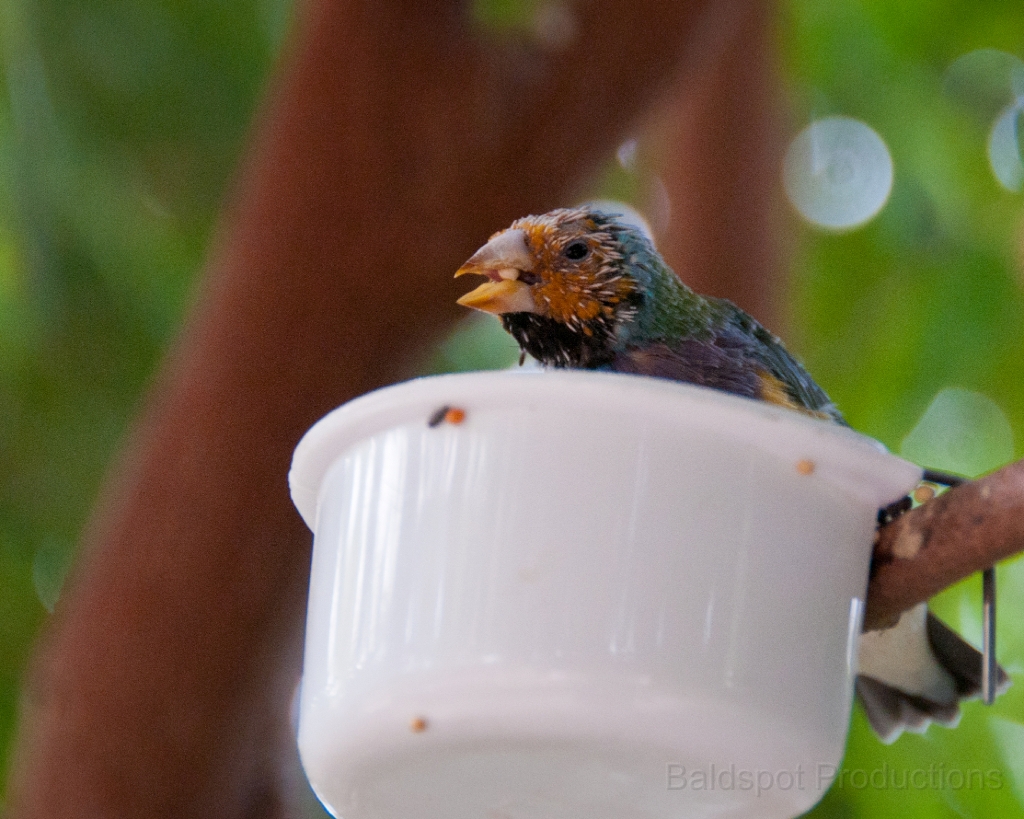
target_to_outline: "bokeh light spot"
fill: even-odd
[[[565,3],[552,2],[543,4],[539,7],[534,15],[533,24],[534,32],[539,45],[549,51],[561,51],[569,47],[575,41],[578,26],[576,16],[572,9]]]
[[[620,216],[619,221],[637,228],[654,243],[654,235],[650,224],[644,214],[630,205],[620,201],[609,199],[587,200],[586,206],[606,214]]]
[[[798,134],[789,147],[784,161],[783,180],[787,196],[800,215],[811,223],[834,230],[850,229],[863,224],[875,216],[885,204],[891,191],[893,178],[893,163],[886,144],[874,130],[861,121],[848,117],[836,116],[814,122]]]
[[[34,589],[38,598],[48,612],[52,612],[58,600],[68,571],[73,550],[71,546],[54,538],[47,538],[34,554],[32,565],[32,578]]]
[[[662,236],[667,234],[671,225],[672,213],[672,202],[667,186],[660,177],[656,176],[649,180],[646,196],[646,210],[652,227],[656,234]]]
[[[621,144],[616,151],[616,158],[621,167],[627,170],[632,170],[635,168],[638,146],[638,141],[635,139],[628,139]]]
[[[967,53],[956,59],[946,70],[943,80],[944,91],[947,95],[978,115],[985,121],[991,121],[1010,104],[1024,94],[1024,61],[1009,53],[994,49],[979,49]]]
[[[903,440],[900,450],[902,456],[920,465],[951,472],[972,478],[998,468],[1013,459],[1014,445],[1012,428],[1004,413],[996,403],[983,394],[959,388],[945,388],[938,393],[915,426]]]
[[[1024,182],[1024,165],[1021,154],[1021,119],[1024,114],[1024,96],[1005,108],[995,121],[989,136],[987,149],[989,162],[996,178],[1003,187],[1011,191],[1020,191]]]

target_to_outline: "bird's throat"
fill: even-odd
[[[597,322],[586,326],[590,333],[570,327],[563,323],[550,318],[531,313],[508,313],[501,316],[503,326],[515,339],[523,350],[545,366],[592,369],[608,365],[614,357],[610,332],[606,324]]]

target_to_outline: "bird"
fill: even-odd
[[[727,299],[701,296],[684,284],[656,250],[646,232],[616,213],[586,205],[523,217],[495,233],[454,274],[484,276],[488,280],[458,299],[457,304],[497,316],[521,349],[520,365],[527,354],[545,367],[619,372],[686,382],[778,405],[831,423],[847,425],[841,412],[779,338]],[[861,635],[856,691],[870,725],[884,743],[892,743],[906,730],[922,733],[932,722],[954,728],[960,717],[959,701],[980,694],[982,655],[921,604],[903,613],[893,626]],[[996,684],[1001,692],[1010,682],[1001,668]]]

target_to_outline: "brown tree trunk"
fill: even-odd
[[[744,8],[734,27],[726,31],[700,72],[688,79],[655,123],[663,189],[671,218],[671,230],[659,244],[664,257],[686,283],[700,293],[729,298],[783,337],[785,256],[784,231],[788,214],[783,197],[780,172],[785,145],[783,96],[773,33],[774,9],[770,4],[757,4]]]

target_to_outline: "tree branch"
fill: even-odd
[[[1024,550],[1024,459],[980,479],[955,487],[881,528],[875,544],[866,607],[864,630],[873,630],[890,626],[901,613],[965,578]]]

